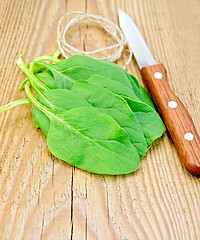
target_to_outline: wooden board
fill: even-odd
[[[151,148],[141,162],[141,167],[137,172],[123,176],[101,176],[85,172],[71,166],[52,156],[48,150],[45,137],[40,130],[35,129],[31,114],[33,106],[26,105],[18,107],[0,115],[0,240],[16,239],[49,239],[99,240],[168,239],[200,239],[200,180],[190,175],[184,168],[168,133],[154,142]],[[156,59],[164,64],[168,71],[169,83],[173,90],[186,106],[192,117],[199,133],[200,129],[199,117],[200,113],[200,50],[199,46],[200,38],[200,2],[196,0],[159,0],[146,0],[142,1],[134,0],[56,0],[27,0],[0,0],[0,41],[1,49],[0,72],[0,106],[14,100],[25,97],[25,93],[17,90],[24,77],[15,63],[20,52],[26,63],[41,55],[52,54],[58,47],[56,42],[57,22],[65,12],[80,11],[101,15],[117,23],[117,9],[120,8],[125,11],[134,19]],[[87,26],[83,26],[78,29],[79,33],[73,43],[83,49],[92,49],[94,45],[93,39],[98,39],[97,45],[102,46],[110,42],[101,31],[96,31]],[[136,76],[143,86],[141,75],[134,59],[127,70]]]

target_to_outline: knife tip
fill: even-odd
[[[123,12],[119,7],[118,10],[118,15],[122,14]]]

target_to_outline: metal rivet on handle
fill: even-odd
[[[178,105],[177,102],[173,101],[169,101],[168,104],[169,107],[172,108],[177,108]]]
[[[158,79],[162,79],[163,75],[161,74],[163,73],[157,72],[154,73],[154,78]]]
[[[184,134],[184,138],[188,141],[192,141],[194,139],[194,135],[192,133],[188,132]]]

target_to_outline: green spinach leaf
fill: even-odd
[[[166,129],[161,119],[155,110],[151,107],[145,103],[142,102],[137,99],[132,91],[122,84],[118,82],[99,76],[93,76],[87,80],[89,82],[95,84],[104,88],[114,93],[123,97],[124,98],[135,115],[136,119],[138,120],[141,125],[143,131],[146,138],[147,143],[148,147],[149,148],[154,140],[160,137]]]
[[[49,118],[50,126],[47,136],[47,142],[49,150],[57,157],[79,168],[92,172],[102,174],[114,174],[112,175],[128,173],[137,170],[140,164],[139,156],[136,150],[130,141],[127,133],[109,116],[103,113],[101,113],[91,107],[78,107],[62,112],[53,111],[40,103],[34,98],[27,84],[25,88],[26,93],[32,103]]]
[[[94,75],[98,75],[106,77],[124,84],[126,87],[131,89],[140,101],[142,101],[154,108],[155,107],[151,99],[148,94],[145,90],[138,82],[136,78],[131,75],[129,75],[126,71],[116,64],[103,60],[98,60],[85,56],[75,55],[63,60],[55,64],[50,64],[43,62],[35,62],[35,65],[41,67],[41,66],[45,67],[49,70],[47,74],[54,76],[49,79],[43,79],[45,84],[50,88],[65,88],[70,89],[75,81],[80,80],[85,80]]]
[[[112,80],[111,79],[96,75],[93,76],[86,80],[89,82],[102,87],[124,98],[128,102],[129,106],[134,113],[136,118],[139,122],[141,124],[140,129],[141,127],[147,142],[147,147],[149,148],[154,140],[162,135],[165,130],[165,127],[162,121],[156,112],[151,106],[151,102],[148,104],[144,104],[145,101],[141,102],[135,94],[133,90],[122,83],[118,81]],[[133,137],[131,137],[132,142],[135,142],[135,145],[140,145],[139,142],[144,142],[135,139],[137,135],[133,130],[129,125],[130,129],[128,132],[133,132],[128,134]],[[132,76],[133,80],[142,93],[143,97],[147,102],[149,97],[146,97],[147,93],[139,84],[136,79]],[[45,79],[49,79],[48,76],[52,79],[51,80],[56,82],[60,80],[53,77],[52,73],[47,72],[44,75],[43,79],[39,78],[44,81],[43,82],[47,83]],[[144,154],[144,144],[142,144],[143,148],[141,146],[139,152],[142,157]],[[67,64],[65,63],[58,62],[63,67]],[[83,93],[87,94],[88,88],[82,91]],[[118,114],[118,118],[123,122],[122,117]],[[112,117],[116,120],[116,112]],[[110,114],[114,113],[111,109]],[[38,122],[35,116],[34,120]],[[117,121],[119,124],[120,122],[118,119]],[[104,96],[102,93],[102,97]],[[108,63],[111,65],[113,64]],[[123,126],[122,124],[119,125]],[[124,121],[127,122],[129,121]]]
[[[47,106],[46,99],[48,99],[54,107],[54,110],[61,112],[68,110],[75,107],[84,106],[92,107],[99,111],[104,113],[110,116],[128,133],[130,140],[135,147],[138,151],[141,158],[146,154],[147,148],[147,143],[142,129],[138,121],[133,113],[124,99],[119,96],[112,93],[103,88],[97,86],[86,81],[77,81],[74,85],[71,91],[64,89],[55,89],[42,93],[45,98],[41,98],[41,95],[39,95],[39,102]],[[44,131],[45,135],[48,135],[45,127],[47,124],[47,120],[43,121],[43,118],[48,118],[45,116],[41,116],[38,109],[35,108],[33,112],[33,118],[36,124]]]
[[[28,77],[24,80],[20,86],[21,90],[25,85],[25,91],[29,99],[24,99],[15,101],[0,108],[0,113],[5,111],[15,106],[32,102],[35,106],[33,113],[33,118],[37,126],[41,128],[44,133],[47,137],[47,144],[51,152],[57,157],[75,166],[88,171],[101,174],[124,174],[137,170],[140,164],[140,158],[143,157],[150,146],[155,139],[162,135],[165,130],[165,126],[156,112],[153,104],[149,96],[139,83],[135,77],[131,75],[115,64],[101,60],[97,60],[83,56],[74,56],[66,60],[59,61],[56,57],[43,56],[45,57],[40,57],[30,64],[28,69],[20,57],[17,63],[21,69]],[[32,95],[30,88],[30,84],[38,96],[38,100]],[[50,64],[41,61],[51,60],[56,64]]]

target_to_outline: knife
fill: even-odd
[[[149,92],[154,101],[163,120],[169,132],[182,161],[188,171],[193,175],[200,177],[200,138],[196,130],[193,122],[187,110],[183,104],[171,89],[167,81],[167,77],[166,72],[164,65],[156,62],[151,53],[148,47],[139,30],[131,18],[123,11],[120,8],[118,11],[119,20],[119,24],[132,51],[134,55],[138,65],[141,71],[142,76]]]

